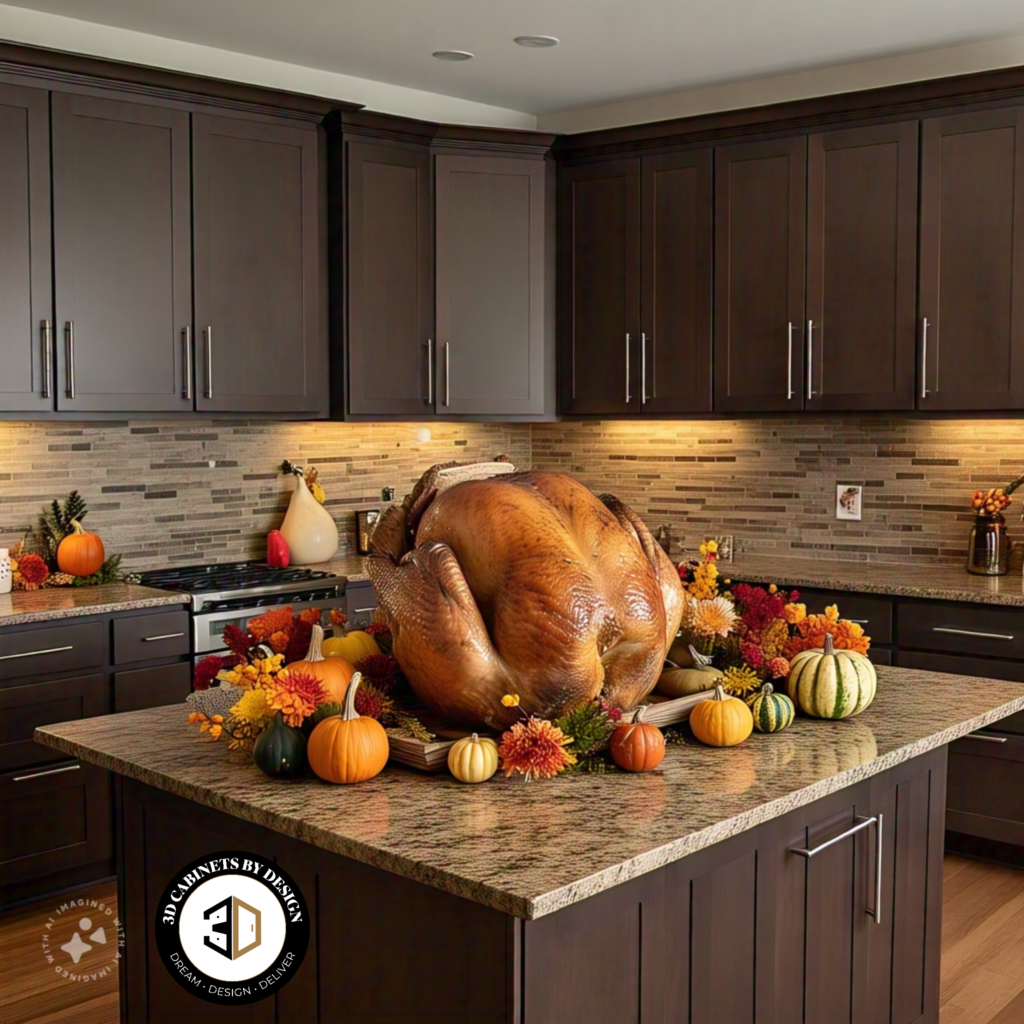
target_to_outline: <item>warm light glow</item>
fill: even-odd
[[[426,427],[419,427],[415,429],[414,434],[415,440],[419,443],[426,443],[431,440],[432,436],[430,428]]]

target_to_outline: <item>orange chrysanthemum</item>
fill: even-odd
[[[291,726],[299,726],[305,718],[312,714],[320,704],[327,700],[328,695],[321,681],[307,673],[283,669],[266,688],[267,702],[272,709],[281,711],[285,722]]]
[[[49,569],[45,562],[40,556],[31,553],[20,556],[17,560],[17,568],[16,573],[23,588],[27,590],[34,590],[46,582],[50,575]]]
[[[793,603],[788,603],[782,611],[787,623],[795,625],[803,621],[807,616],[805,604]]]
[[[564,748],[572,742],[572,738],[565,735],[561,729],[546,720],[530,718],[523,722],[516,722],[510,730],[504,733],[498,752],[506,777],[516,773],[524,775],[527,779],[552,777],[569,765],[576,764],[576,757]]]
[[[321,609],[312,607],[299,612],[298,619],[310,625],[320,624],[321,619]]]
[[[289,645],[290,639],[290,633],[283,630],[279,630],[270,635],[267,639],[267,643],[275,653],[284,653]]]
[[[833,605],[828,607],[823,615],[809,615],[797,624],[797,634],[790,639],[783,654],[790,661],[801,651],[823,648],[825,635],[831,633],[835,649],[844,649],[866,654],[870,646],[870,641],[859,624],[840,619],[837,606]]]
[[[283,632],[290,634],[293,624],[293,611],[290,605],[285,607],[272,609],[249,622],[248,629],[252,636],[258,641],[262,641],[276,633]]]

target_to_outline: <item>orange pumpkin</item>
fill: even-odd
[[[307,759],[314,773],[326,781],[345,784],[361,782],[375,777],[383,768],[389,756],[389,742],[384,728],[374,719],[358,715],[355,709],[355,695],[362,676],[357,672],[353,676],[347,690],[342,715],[325,718],[313,730],[307,745]]]
[[[726,694],[720,685],[715,685],[713,698],[702,701],[692,709],[689,720],[690,727],[695,737],[705,744],[720,747],[734,746],[745,741],[753,731],[753,716],[744,701]]]
[[[72,532],[63,538],[58,547],[57,554],[58,566],[62,572],[78,577],[91,576],[98,572],[105,562],[105,550],[102,540],[95,534],[87,532],[76,519],[71,522]]]
[[[656,768],[661,762],[665,753],[665,743],[663,734],[658,727],[642,722],[642,708],[637,710],[631,722],[619,724],[613,732],[610,741],[610,751],[613,759],[618,766],[628,771],[645,772]]]
[[[328,702],[343,703],[355,670],[354,666],[344,659],[335,657],[324,657],[322,650],[324,635],[322,627],[318,624],[313,624],[310,643],[305,659],[290,663],[287,667],[290,671],[303,672],[322,682],[329,695]]]

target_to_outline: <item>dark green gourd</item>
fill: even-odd
[[[253,760],[257,767],[268,776],[274,778],[290,778],[302,772],[307,764],[306,748],[307,744],[306,737],[300,728],[288,726],[283,720],[281,714],[277,713],[271,725],[257,737],[253,751]]]

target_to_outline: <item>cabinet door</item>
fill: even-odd
[[[191,323],[191,239],[189,221],[189,119],[184,111],[63,93],[52,94],[54,256],[57,322],[58,409],[69,411],[132,412],[191,410],[186,333]]]
[[[45,90],[0,85],[0,366],[0,411],[46,413],[54,408],[50,202],[50,155],[48,94]]]
[[[803,405],[804,346],[803,334],[806,197],[806,141],[803,137],[726,146],[716,149],[715,246],[715,410],[723,412],[762,412],[800,409]]]
[[[545,162],[534,159],[441,155],[436,157],[436,193],[437,411],[441,413],[483,415],[544,414],[551,340],[546,336],[547,274]]]
[[[806,343],[808,360],[803,383],[806,409],[824,411],[914,409],[916,314],[916,263],[918,122],[818,133],[808,139],[808,209]]]
[[[319,413],[326,406],[327,360],[326,318],[321,317],[317,134],[314,129],[193,114],[193,172],[197,409],[204,411],[277,412]]]
[[[704,150],[642,159],[642,247],[640,400],[643,411],[659,413],[709,412],[712,407],[712,219],[712,150]]]
[[[921,199],[920,313],[922,319],[918,408],[930,410],[1024,409],[1024,108],[1010,108],[924,120],[923,132]]]
[[[432,366],[434,321],[433,298],[433,246],[429,148],[346,140],[345,159],[347,182],[347,306],[348,412],[357,415],[386,415],[431,416],[437,390]]]
[[[619,414],[639,411],[638,365],[640,240],[640,160],[625,159],[567,168],[561,172],[559,249],[560,271],[559,334],[561,358],[561,412],[572,414]]]

